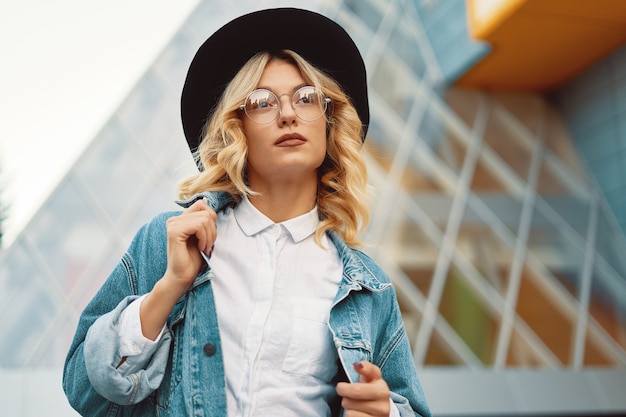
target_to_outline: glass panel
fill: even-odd
[[[471,204],[466,207],[463,220],[459,230],[456,247],[466,260],[470,262],[488,286],[494,288],[503,296],[505,295],[511,272],[511,267],[514,255],[513,250],[494,233],[490,225],[489,219],[485,219],[474,212]]]
[[[414,344],[417,337],[418,332],[422,317],[420,313],[414,310],[404,299],[403,295],[398,292],[399,299],[398,299],[403,321],[411,347],[411,349],[414,349]]]
[[[545,365],[544,361],[536,350],[532,347],[527,339],[521,336],[519,332],[514,329],[510,341],[506,365],[509,367],[540,367]]]
[[[95,215],[94,208],[90,201],[86,199],[83,189],[75,186],[74,178],[70,175],[61,184],[47,203],[46,209],[41,211],[29,231],[30,238],[40,254],[50,272],[59,282],[63,289],[71,290],[81,278],[96,254],[100,253],[107,245],[107,241],[110,231],[110,225],[106,223],[104,218]]]
[[[626,246],[624,242],[624,236],[621,232],[621,230],[614,220],[613,214],[603,206],[600,207],[598,218],[597,229],[596,249],[599,257],[613,269],[614,273],[622,277],[622,282],[626,276],[626,258],[623,253],[626,253]]]
[[[528,177],[531,155],[529,151],[523,144],[521,139],[516,137],[515,132],[512,131],[510,126],[498,116],[496,112],[492,112],[489,118],[484,134],[484,138],[483,149],[487,148],[497,156],[502,161],[524,182]],[[495,177],[498,173],[492,173]]]
[[[585,339],[585,349],[583,363],[583,367],[605,367],[619,365],[606,351],[597,339],[597,337],[591,336],[588,332]]]
[[[454,113],[464,121],[467,126],[473,126],[481,98],[484,94],[483,92],[462,90],[455,88],[450,88],[445,91],[444,99]]]
[[[583,270],[584,254],[584,247],[582,242],[572,236],[568,228],[551,222],[554,216],[546,217],[543,212],[551,213],[551,211],[541,210],[535,206],[527,244],[529,252],[541,262],[549,272],[551,277],[556,277],[564,284],[558,288],[564,292],[568,288],[577,287],[581,278],[580,274]],[[564,208],[564,214],[568,210]]]
[[[582,245],[586,238],[590,212],[589,200],[578,198],[571,194],[546,192],[549,181],[544,181],[546,171],[542,169],[541,173],[540,182],[543,182],[542,189],[543,194],[537,198],[536,204],[541,212],[542,219],[550,219],[550,221],[560,224],[563,234],[565,234],[578,245]]]
[[[159,154],[171,139],[173,132],[179,130],[180,123],[179,92],[168,87],[167,81],[158,77],[152,72],[147,72],[127,98],[118,111],[118,119],[123,130],[122,135],[127,138],[131,137],[136,139],[143,149],[150,154]]]
[[[570,362],[571,344],[574,328],[573,318],[566,314],[553,293],[549,282],[552,278],[545,276],[540,276],[526,268],[523,273],[516,309],[517,313],[520,317],[558,359],[562,365]]]
[[[344,13],[340,13],[336,17],[335,21],[341,25],[350,35],[357,46],[362,55],[365,57],[372,44],[374,33],[366,27],[360,23],[359,19],[354,19]],[[370,69],[368,65],[368,76]],[[356,3],[362,3],[359,1],[355,1]]]
[[[398,263],[401,269],[422,294],[427,297],[429,292],[433,274],[439,252],[439,247],[423,232],[421,227],[411,222],[406,222],[400,225],[397,242]]]
[[[41,335],[45,333],[58,306],[54,298],[54,292],[46,285],[47,273],[40,269],[38,261],[32,257],[39,256],[22,244],[23,240],[19,239],[12,246],[9,253],[0,265],[0,287],[2,291],[0,310],[4,316],[11,319],[0,321],[0,367],[12,368],[32,365],[33,354],[40,342]]]
[[[415,21],[416,17],[412,14],[408,14],[406,9],[396,23],[388,41],[386,52],[389,55],[401,60],[406,64],[406,68],[413,72],[413,76],[417,76],[419,78],[423,77],[426,71],[426,65],[417,41],[414,35],[415,30]]]
[[[514,116],[515,122],[520,124],[531,137],[537,134],[539,126],[543,123],[546,116],[546,111],[545,104],[541,96],[535,94],[525,93],[517,93],[496,92],[491,95],[495,101],[497,106],[501,106],[501,110],[508,114]],[[511,137],[512,135],[506,135]]]
[[[418,97],[417,83],[414,77],[408,71],[399,71],[396,61],[392,59],[382,59],[375,64],[369,71],[369,83],[372,88],[397,115],[403,120],[407,120],[412,109],[413,104]]]
[[[554,154],[564,166],[568,170],[577,177],[577,181],[579,186],[583,187],[589,191],[590,188],[584,166],[577,151],[574,146],[566,126],[562,123],[562,117],[549,108],[544,117],[546,125],[545,129],[544,144],[550,153]]]
[[[169,85],[176,86],[182,86],[190,63],[192,58],[192,51],[195,51],[196,42],[192,35],[183,28],[173,38],[169,46],[163,50],[154,65],[154,70],[161,80],[166,81]],[[169,89],[173,92],[174,90],[178,93],[177,89]]]
[[[375,2],[356,0],[344,0],[344,5],[351,11],[374,32],[376,32],[382,20],[383,11],[378,10],[375,6]]]
[[[597,261],[595,265],[589,309],[589,313],[597,323],[610,337],[613,341],[623,349],[626,350],[626,309],[624,302],[626,299],[626,284],[623,277],[616,276],[610,268],[601,261]]]
[[[252,7],[251,3],[257,4],[257,0],[240,0],[237,5],[237,9],[233,8],[231,3],[227,5],[222,1],[199,2],[197,8],[190,15],[185,25],[184,29],[197,36],[199,43],[194,47],[193,54],[203,41],[204,41],[220,27],[232,19],[239,15],[236,9],[251,11]],[[186,64],[188,65],[191,59],[191,55]]]
[[[76,328],[76,323],[70,318],[68,314],[64,314],[57,311],[55,327],[54,332],[44,345],[41,346],[37,356],[37,366],[40,368],[55,368],[60,369],[63,365]]]
[[[165,151],[172,141],[177,141],[186,143],[183,135],[179,112],[179,106],[178,97],[168,96],[164,96],[157,99],[158,104],[152,109],[143,108],[138,111],[148,111],[150,117],[138,132],[136,132],[134,138],[140,146],[142,151],[147,155],[150,161],[154,161],[165,155]]]
[[[454,352],[451,348],[443,339],[439,333],[434,329],[428,348],[424,363],[427,366],[443,366],[464,365],[461,359]]]
[[[484,300],[477,293],[468,279],[460,270],[453,268],[447,279],[440,306],[440,313],[479,360],[486,364],[492,363],[495,350],[495,344],[498,326]]]
[[[181,207],[174,203],[176,196],[173,190],[166,188],[160,184],[145,194],[146,198],[139,203],[129,220],[129,224],[123,226],[121,232],[127,242],[130,242],[141,226],[151,220],[154,216],[163,211],[170,211],[181,210]]]
[[[418,136],[432,151],[438,157],[437,162],[441,162],[454,173],[460,173],[467,150],[467,138],[460,137],[458,131],[447,126],[446,122],[439,109],[433,105],[429,105],[419,127]],[[455,117],[451,113],[450,117]],[[424,101],[428,98],[422,98]]]
[[[136,195],[137,187],[150,171],[148,163],[144,155],[116,123],[110,122],[94,141],[90,148],[78,162],[76,170],[91,189],[93,195],[106,211],[110,219],[114,220],[119,218],[126,208],[129,201]]]

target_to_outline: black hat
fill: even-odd
[[[196,150],[201,139],[202,130],[221,97],[226,86],[241,68],[251,57],[260,52],[287,49],[294,51],[336,80],[352,101],[364,127],[363,140],[369,123],[369,111],[366,80],[366,72],[363,60],[354,42],[344,29],[335,22],[315,12],[292,8],[278,8],[258,11],[236,18],[219,29],[202,44],[192,61],[183,88],[181,100],[181,111],[184,133],[189,146],[192,151]]]

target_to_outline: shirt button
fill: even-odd
[[[208,356],[213,356],[216,352],[216,348],[215,344],[211,343],[206,343],[203,348],[204,353]]]

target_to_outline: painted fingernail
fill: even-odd
[[[353,363],[353,368],[354,366],[355,370],[359,370],[363,369],[364,365],[363,366],[362,362],[357,362]]]

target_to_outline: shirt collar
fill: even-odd
[[[252,236],[275,224],[274,222],[253,206],[247,198],[243,198],[234,211],[235,218],[239,226],[247,236]],[[279,223],[289,234],[294,242],[298,243],[313,234],[316,230],[319,223],[319,218],[317,205],[312,210],[304,214],[286,221]]]

